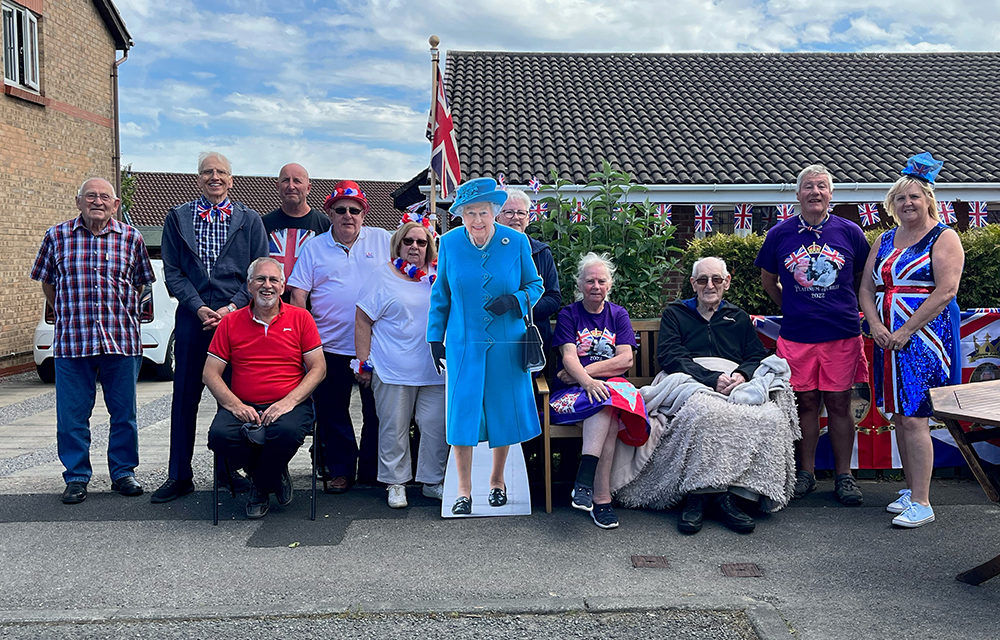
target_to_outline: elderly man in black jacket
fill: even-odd
[[[749,315],[737,307],[724,301],[723,297],[732,280],[723,259],[715,257],[704,257],[695,262],[690,280],[695,293],[695,298],[673,302],[666,307],[661,318],[657,355],[659,364],[666,373],[687,373],[703,384],[727,396],[740,384],[751,379],[761,362],[768,354],[757,336]],[[724,524],[735,531],[746,533],[753,531],[755,525],[753,519],[739,508],[732,499],[733,494],[739,494],[739,487],[717,487],[687,494],[678,525],[680,532],[695,533],[701,529],[706,495],[714,495],[713,502]],[[726,372],[720,363],[697,363],[695,358],[724,358],[736,364],[735,369]]]

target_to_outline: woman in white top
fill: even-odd
[[[356,308],[355,342],[357,360],[351,362],[360,384],[372,384],[379,421],[379,443],[378,480],[388,485],[388,505],[394,508],[407,507],[405,483],[413,479],[410,451],[410,426],[414,418],[420,431],[416,481],[424,483],[423,495],[441,500],[448,449],[445,434],[445,401],[444,378],[436,372],[425,341],[431,286],[435,278],[436,248],[432,232],[417,222],[407,222],[396,231],[390,241],[390,261],[378,267],[370,282],[370,288],[361,295]]]

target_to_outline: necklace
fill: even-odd
[[[417,281],[427,277],[430,284],[432,284],[436,278],[436,275],[428,275],[425,271],[409,263],[401,258],[396,258],[391,264],[401,273],[412,280]]]

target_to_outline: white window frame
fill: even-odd
[[[39,70],[38,19],[29,9],[5,0],[2,4],[3,32],[4,83],[15,86],[25,87],[36,91],[40,89]]]

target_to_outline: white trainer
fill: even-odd
[[[388,505],[392,508],[404,508],[408,506],[406,495],[405,486],[401,484],[393,484],[388,487]]]
[[[437,484],[424,484],[422,490],[423,496],[437,500],[443,500],[443,483],[439,483]]]
[[[933,509],[928,504],[926,506],[916,502],[911,502],[908,508],[902,513],[892,519],[892,524],[899,527],[910,528],[915,528],[934,521],[935,517]]]

